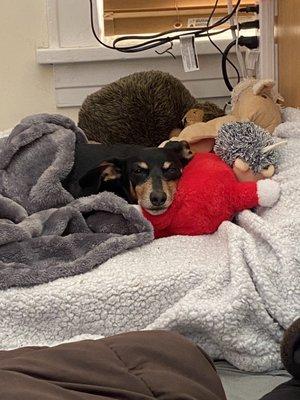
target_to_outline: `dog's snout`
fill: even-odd
[[[152,191],[150,195],[150,200],[153,205],[159,207],[157,206],[162,206],[166,201],[167,200],[167,196],[165,192],[161,191]]]

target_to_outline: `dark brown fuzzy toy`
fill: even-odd
[[[284,335],[284,337],[281,346],[281,355],[282,361],[285,367],[290,374],[296,379],[300,379],[300,318],[298,318],[287,330]]]
[[[162,142],[168,139],[171,131],[175,128],[180,128],[182,119],[186,112],[196,104],[196,100],[178,79],[167,73],[159,71],[146,71],[132,74],[105,86],[100,90],[88,96],[84,102],[79,112],[79,127],[87,134],[88,139],[105,144],[125,143],[130,144],[137,144],[145,146],[157,146]]]
[[[204,113],[203,118],[203,122],[207,122],[211,120],[225,115],[225,114],[224,110],[223,110],[215,104],[211,102],[207,101],[203,102],[199,102],[192,108],[201,109],[202,109]]]

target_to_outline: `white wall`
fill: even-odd
[[[62,113],[76,120],[77,118],[78,108],[71,108],[57,109],[55,102],[52,65],[38,65],[36,62],[36,47],[47,47],[48,43],[48,39],[46,15],[46,0],[0,0],[0,131],[11,127],[17,124],[24,116],[40,112],[57,113]]]

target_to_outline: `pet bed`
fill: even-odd
[[[281,199],[272,209],[258,209],[256,213],[249,211],[240,213],[235,223],[224,222],[215,234],[209,236],[165,238],[116,256],[105,262],[100,267],[81,275],[59,279],[49,283],[27,288],[11,288],[0,292],[0,343],[2,349],[31,345],[48,345],[69,340],[75,336],[86,337],[108,336],[124,331],[157,329],[176,330],[199,344],[213,357],[225,359],[237,367],[249,371],[264,371],[281,368],[279,345],[283,332],[300,313],[300,180],[299,175],[300,153],[300,111],[288,108],[284,113],[285,122],[277,128],[276,133],[279,137],[287,139],[289,144],[284,148],[279,174],[274,177],[281,185]]]

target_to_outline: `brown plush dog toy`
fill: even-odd
[[[207,122],[196,122],[185,127],[177,137],[172,137],[171,140],[184,140],[189,143],[193,152],[208,152],[212,150],[219,130],[224,123],[241,122],[252,122],[264,129],[272,134],[274,130],[281,122],[281,116],[280,103],[284,100],[275,89],[275,82],[271,80],[263,80],[247,79],[238,84],[234,89],[232,93],[232,110],[230,114],[216,118]],[[160,145],[163,147],[164,143]]]

